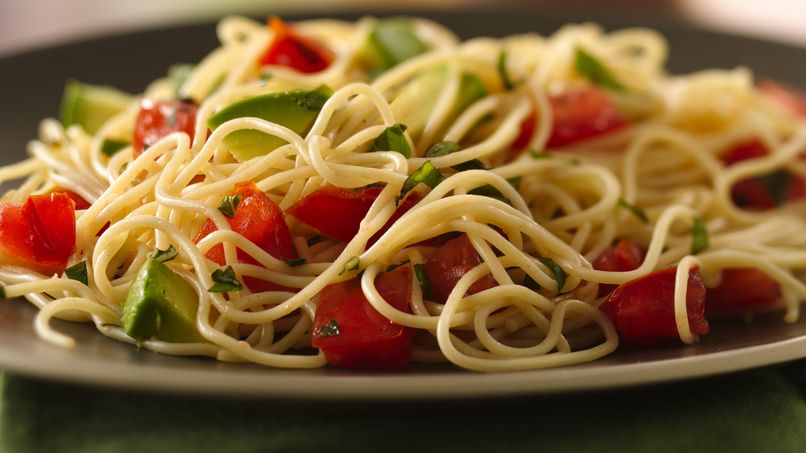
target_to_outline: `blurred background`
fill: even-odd
[[[96,35],[123,32],[131,30],[210,21],[223,15],[236,13],[262,17],[273,14],[311,13],[324,16],[328,11],[377,12],[386,10],[407,11],[501,8],[543,10],[552,14],[563,14],[584,20],[615,16],[621,19],[692,23],[706,28],[754,36],[806,46],[806,28],[802,23],[806,13],[806,0],[534,0],[385,0],[296,0],[292,2],[279,0],[33,0],[0,0],[0,56]]]

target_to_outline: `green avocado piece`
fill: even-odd
[[[441,66],[432,70],[422,73],[405,86],[396,98],[391,102],[390,106],[397,120],[407,126],[409,134],[413,137],[421,134],[447,82],[448,74],[447,67]],[[446,123],[452,122],[468,107],[477,100],[487,95],[486,87],[478,77],[468,72],[462,72],[461,77],[459,91],[456,102],[449,113]]]
[[[428,48],[415,33],[410,19],[403,17],[393,17],[379,20],[368,36],[363,48],[359,52],[359,56],[364,62],[370,74],[374,77],[408,59],[426,52]]]
[[[123,309],[122,324],[127,334],[139,342],[153,338],[169,342],[201,342],[206,341],[198,332],[196,326],[196,316],[198,304],[198,297],[192,286],[158,259],[149,258],[142,266],[130,287]]]
[[[333,90],[323,85],[311,91],[299,90],[271,93],[239,100],[225,107],[209,118],[207,122],[212,131],[225,122],[236,118],[249,117],[254,117],[282,125],[301,135],[306,133],[310,130],[322,107],[332,94]],[[223,141],[237,159],[242,162],[258,156],[265,155],[287,142],[277,137],[254,130],[240,130],[227,135]]]
[[[124,109],[132,101],[133,96],[112,87],[86,84],[73,80],[67,80],[60,107],[60,119],[65,128],[78,123],[88,134],[93,134],[110,118]]]

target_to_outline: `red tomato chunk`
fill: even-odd
[[[359,277],[350,280],[328,286],[321,291],[314,321],[312,345],[322,350],[329,364],[336,366],[350,368],[401,368],[407,366],[411,359],[415,333],[414,329],[398,325],[381,315],[369,302],[362,291]],[[390,272],[380,274],[375,281],[376,288],[380,294],[390,305],[403,312],[411,313],[410,303],[412,284],[412,274],[410,268],[402,267]]]
[[[628,125],[628,120],[617,111],[612,101],[603,90],[593,87],[571,90],[550,98],[553,115],[553,129],[547,144],[548,149],[560,147],[614,132]]]
[[[675,320],[674,299],[676,268],[670,268],[661,270],[620,285],[600,308],[612,321],[622,342],[626,345],[646,345],[679,337]],[[691,271],[688,280],[686,302],[689,326],[693,334],[707,334],[709,327],[704,315],[706,290],[697,271]]]
[[[194,135],[196,114],[198,107],[192,100],[181,100],[153,101],[145,98],[141,103],[141,107],[136,122],[133,143],[133,152],[135,157],[139,156],[144,150],[158,142],[162,138],[174,132],[184,132],[192,139]]]
[[[604,250],[600,256],[594,261],[593,266],[596,270],[612,272],[627,272],[638,268],[644,260],[644,252],[641,247],[627,240],[620,240],[614,247],[610,247]],[[601,284],[599,288],[599,296],[606,294],[615,289],[617,285]]]
[[[3,262],[23,266],[47,275],[60,273],[66,268],[68,260],[74,251],[76,242],[75,203],[66,193],[52,193],[45,195],[31,195],[23,204],[0,203],[0,250]]]
[[[294,29],[283,22],[280,18],[273,16],[268,24],[274,33],[274,38],[269,48],[260,60],[260,65],[277,65],[290,67],[304,73],[314,73],[326,69],[331,63],[333,56],[329,50],[312,39],[298,34]]]
[[[284,218],[282,210],[264,193],[258,189],[254,183],[250,181],[236,184],[232,195],[243,195],[232,217],[228,221],[232,230],[242,235],[275,258],[282,260],[294,259],[298,257],[292,241],[291,235]],[[275,290],[287,290],[287,288],[255,278],[245,277],[244,282],[251,291],[256,292]],[[225,264],[224,246],[219,244],[210,249],[206,254],[207,258],[221,265]],[[195,244],[217,229],[214,223],[208,219],[194,239]],[[253,264],[258,262],[242,250],[237,249],[237,257],[240,262]]]
[[[447,242],[433,251],[428,257],[425,263],[425,269],[428,276],[434,301],[444,303],[459,280],[463,275],[481,263],[482,261],[466,234],[462,235]],[[492,276],[488,274],[475,282],[469,289],[468,293],[473,294],[496,286],[496,282]]]
[[[324,234],[339,240],[347,242],[351,241],[359,231],[361,222],[366,216],[375,200],[382,191],[381,187],[368,187],[356,189],[347,189],[331,186],[324,186],[301,199],[289,208],[287,212],[299,220]],[[371,247],[394,223],[398,219],[422,199],[417,193],[410,193],[400,204],[388,221],[369,240],[367,245]]]
[[[781,292],[778,283],[763,272],[753,268],[736,268],[723,270],[720,284],[714,288],[708,289],[706,300],[706,312],[711,313],[733,314],[771,307],[776,305],[781,300]]]

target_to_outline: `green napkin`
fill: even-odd
[[[806,452],[806,359],[789,364],[704,379],[610,391],[484,400],[384,402],[300,402],[265,399],[229,399],[198,396],[176,396],[92,388],[5,375],[2,400],[2,452],[247,452],[296,451],[324,453],[342,451],[405,452],[541,452],[552,451],[609,452],[720,451],[739,452]]]

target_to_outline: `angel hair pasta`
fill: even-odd
[[[218,24],[221,45],[196,65],[177,65],[138,95],[70,80],[63,98],[61,120],[44,119],[26,160],[0,169],[0,180],[22,180],[0,204],[0,278],[6,298],[23,296],[39,308],[34,327],[43,340],[68,347],[75,343],[50,325],[51,318],[90,322],[108,337],[164,354],[209,356],[222,361],[246,361],[273,367],[405,367],[411,362],[449,362],[471,370],[506,371],[570,365],[599,359],[622,345],[638,346],[667,341],[692,344],[709,331],[708,318],[776,310],[793,323],[806,296],[804,234],[806,96],[774,81],[755,81],[750,69],[708,70],[680,76],[666,73],[667,43],[652,29],[628,29],[607,33],[594,24],[568,25],[547,37],[532,34],[461,41],[441,25],[419,18],[365,18],[354,23],[320,19],[290,24],[273,17],[268,26],[235,16]]]

